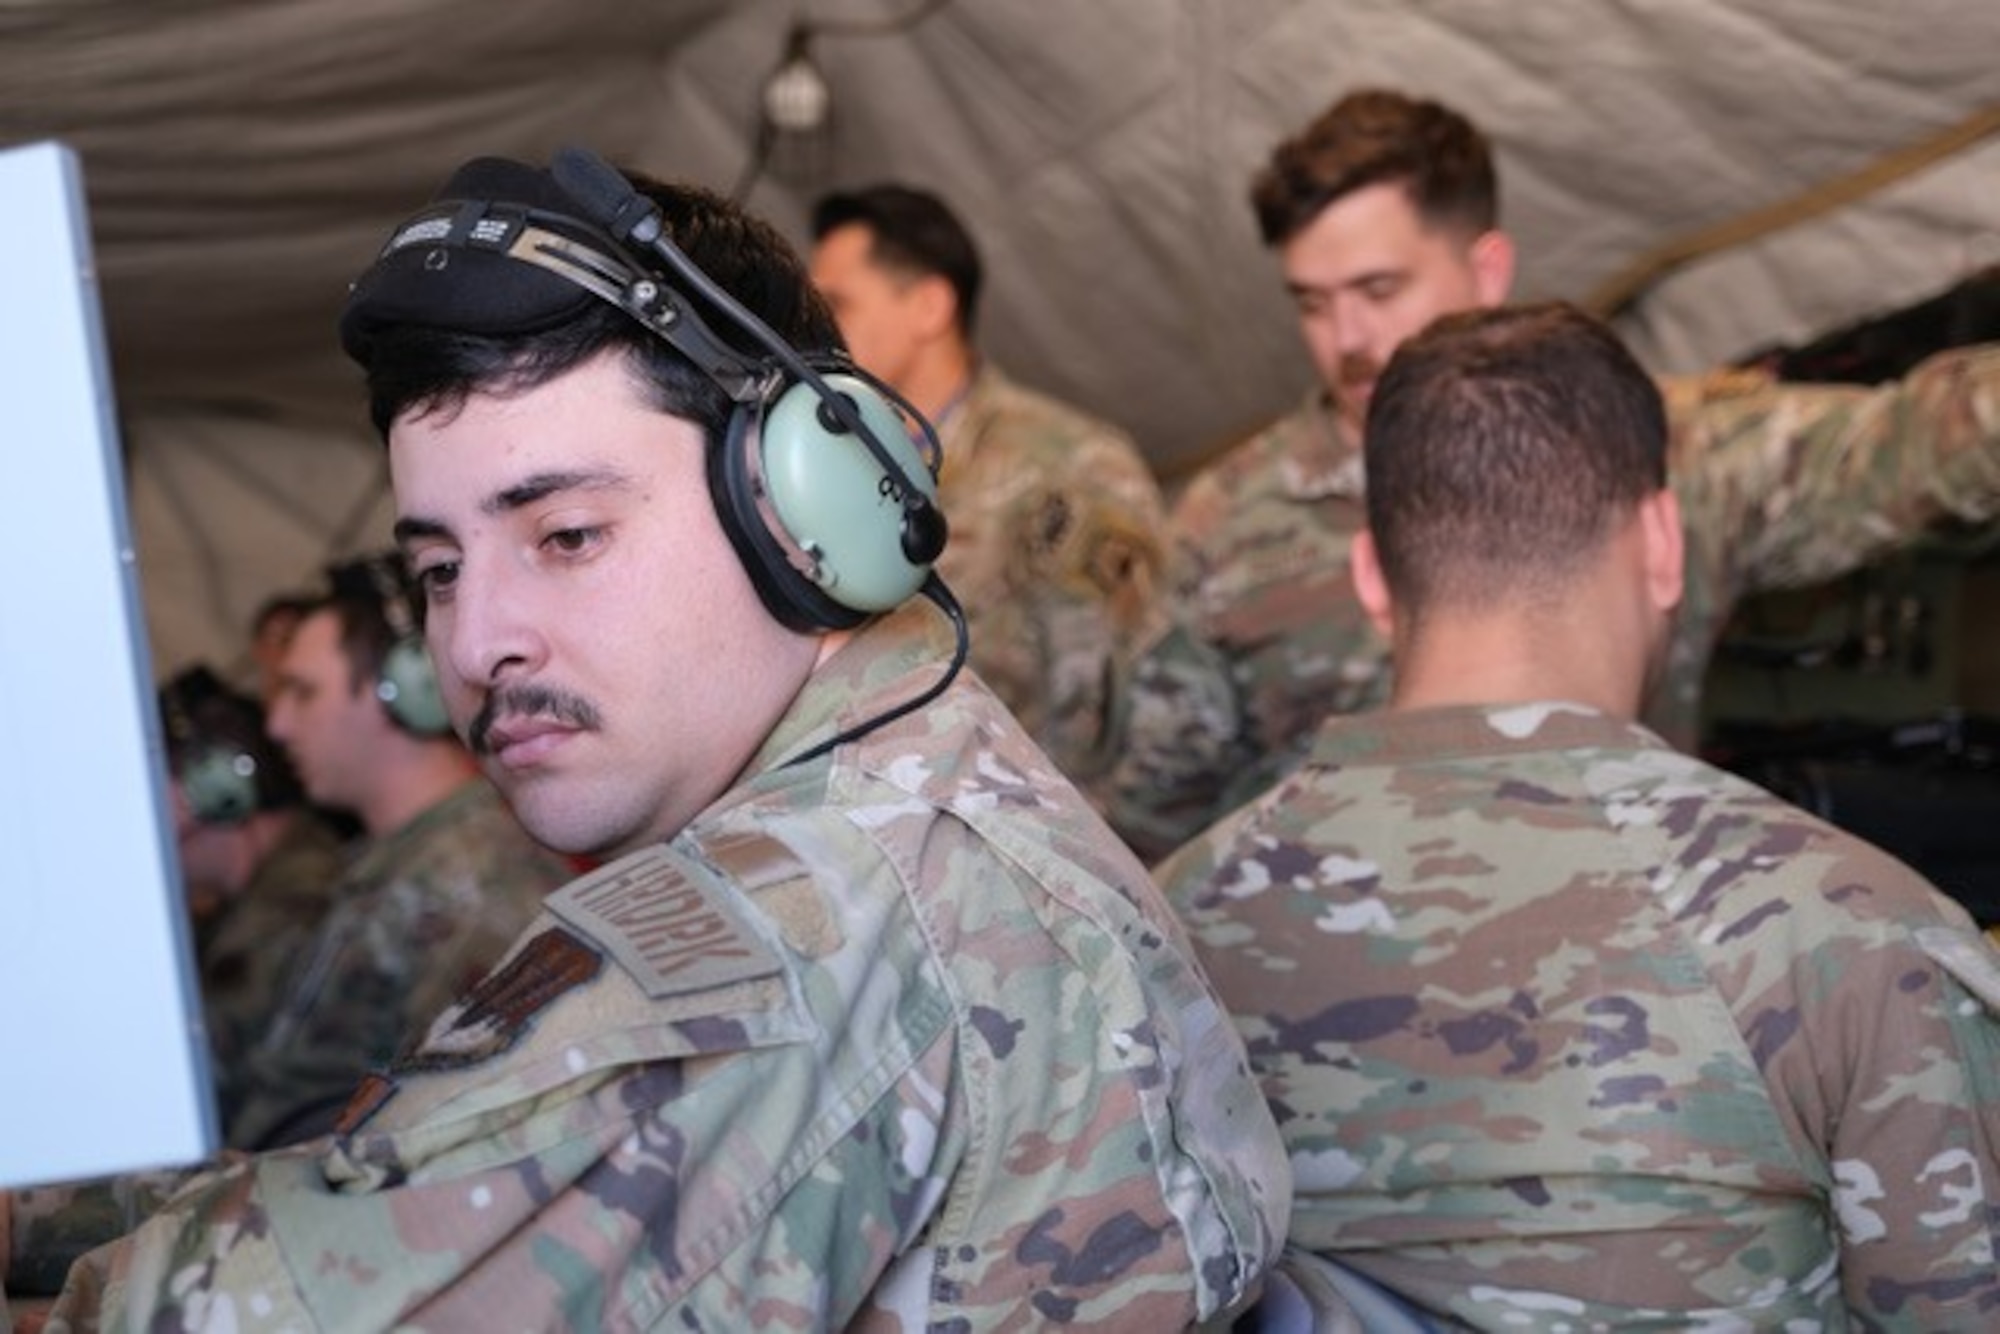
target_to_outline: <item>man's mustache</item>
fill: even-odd
[[[1350,354],[1341,358],[1337,371],[1340,383],[1349,386],[1368,383],[1380,378],[1381,367],[1373,357],[1363,354]]]
[[[594,705],[581,697],[553,687],[534,684],[504,686],[490,694],[468,728],[468,744],[475,755],[491,754],[490,732],[500,718],[544,718],[588,731],[599,730],[602,716]]]

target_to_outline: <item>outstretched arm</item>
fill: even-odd
[[[1675,480],[1690,527],[1711,536],[1721,584],[1733,595],[1824,582],[1909,543],[1942,518],[1982,522],[2000,513],[2000,344],[1946,351],[1927,360],[1902,380],[1877,387],[1763,383],[1746,386],[1741,376],[1665,384],[1674,436]]]

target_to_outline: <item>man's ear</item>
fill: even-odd
[[[1393,609],[1389,592],[1381,567],[1378,552],[1370,531],[1363,527],[1352,535],[1350,547],[1350,574],[1358,599],[1370,620],[1385,640],[1392,636]]]
[[[908,290],[907,298],[916,330],[925,339],[935,339],[957,329],[957,295],[950,282],[940,275],[927,274],[913,280]]]
[[[1682,600],[1685,582],[1685,535],[1677,497],[1671,488],[1663,488],[1640,502],[1641,527],[1645,544],[1647,589],[1654,606],[1662,612],[1671,612]]]
[[[1476,292],[1482,307],[1494,307],[1503,304],[1510,294],[1515,272],[1516,255],[1513,240],[1504,232],[1494,228],[1481,234],[1472,242],[1469,252]]]

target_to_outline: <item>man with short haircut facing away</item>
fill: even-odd
[[[1349,1266],[1430,1310],[1479,1329],[1841,1328],[1986,1331],[2000,1314],[1992,1197],[2000,1159],[2000,963],[1962,910],[1888,855],[1667,744],[1634,720],[1664,651],[1683,584],[1682,523],[1666,473],[1666,423],[1657,389],[1608,330],[1568,306],[1449,316],[1397,351],[1374,388],[1366,441],[1369,528],[1353,544],[1357,597],[1393,644],[1399,670],[1389,710],[1326,721],[1294,774],[1173,856],[1160,871],[1245,1039],[1288,1146],[1296,1177],[1289,1243]]]

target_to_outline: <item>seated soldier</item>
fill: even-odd
[[[1176,854],[1160,872],[1244,1038],[1292,1154],[1296,1192],[1289,1243],[1340,1262],[1442,1316],[1481,1329],[1992,1329],[2000,1304],[1992,1197],[2000,1153],[2000,963],[1961,909],[1891,857],[1668,745],[1633,721],[1667,643],[1682,580],[1682,528],[1665,472],[1666,432],[1660,393],[1608,330],[1566,306],[1451,315],[1399,349],[1376,386],[1365,435],[1368,526],[1353,547],[1357,594],[1393,642],[1399,669],[1389,712],[1327,721],[1295,774]]]
[[[252,617],[247,653],[259,696],[267,708],[278,691],[284,652],[299,621],[315,600],[311,593],[287,591],[272,594],[259,604]]]
[[[1290,1186],[1275,1131],[1232,1031],[1145,871],[962,662],[965,642],[911,592],[952,604],[929,568],[942,543],[931,473],[885,402],[859,376],[834,375],[834,324],[776,232],[702,190],[627,180],[584,154],[563,160],[574,195],[547,172],[492,158],[465,166],[356,283],[342,326],[389,444],[400,540],[425,591],[427,636],[450,717],[529,830],[548,845],[604,864],[548,898],[543,917],[388,1070],[361,1090],[332,1138],[238,1162],[189,1186],[134,1234],[75,1265],[53,1319],[161,1329],[228,1321],[238,1328],[1018,1328],[1047,1324],[1174,1328],[1226,1314],[1249,1297],[1279,1238]]]
[[[242,1058],[272,1022],[299,956],[332,906],[343,867],[341,841],[337,831],[310,806],[288,760],[265,730],[262,708],[255,700],[227,686],[211,669],[198,665],[177,673],[159,691],[180,866],[194,916],[197,971],[208,1043],[223,1124],[232,1119]]]
[[[230,1057],[218,1066],[223,1141],[230,1149],[255,1149],[307,1140],[330,1129],[359,1082],[411,1044],[452,997],[481,978],[540,910],[542,897],[574,874],[570,862],[531,839],[452,734],[407,601],[409,590],[400,560],[392,554],[348,562],[329,571],[329,589],[308,606],[286,647],[267,727],[285,745],[311,799],[356,814],[364,833],[329,889],[330,902],[317,927],[279,958],[257,953],[257,967],[276,973],[277,988],[259,1025],[229,1035]],[[15,1293],[42,1294],[59,1284],[76,1255],[129,1229],[183,1182],[186,1173],[169,1171],[36,1187],[12,1198],[16,1251],[4,1276]]]
[[[972,235],[944,201],[929,192],[893,183],[828,194],[814,206],[811,272],[857,364],[887,383],[935,423],[944,450],[939,500],[955,534],[937,568],[968,608],[972,666],[1069,777],[1085,785],[1110,760],[1108,725],[1113,664],[1151,613],[1164,559],[1164,511],[1156,480],[1126,431],[1006,376],[975,340],[984,269]]]
[[[286,646],[267,726],[287,749],[314,801],[355,815],[363,833],[334,893],[337,902],[295,967],[279,1010],[247,1053],[239,1096],[226,1121],[227,1143],[244,1149],[294,1142],[328,1130],[359,1079],[397,1053],[455,994],[482,976],[540,909],[542,897],[575,873],[568,860],[535,842],[476,768],[446,718],[410,601],[412,591],[399,558],[391,554],[359,558],[330,569],[327,592],[304,611]]]
[[[1250,192],[1260,231],[1278,259],[1317,381],[1292,411],[1220,457],[1185,485],[1174,506],[1165,608],[1121,677],[1116,766],[1098,781],[1105,810],[1142,855],[1160,856],[1287,773],[1324,717],[1375,707],[1389,694],[1391,654],[1354,598],[1346,564],[1350,538],[1364,520],[1363,426],[1380,369],[1401,341],[1441,314],[1500,303],[1513,283],[1514,241],[1500,225],[1498,168],[1487,136],[1450,106],[1390,89],[1352,90],[1272,149]],[[1984,521],[2000,514],[2000,344],[1940,353],[1899,381],[1874,387],[1780,384],[1746,372],[1663,379],[1673,439],[1669,464],[1685,531],[1685,589],[1666,659],[1640,715],[1669,742],[1692,749],[1708,660],[1734,605],[1751,593],[1820,583],[1911,543],[1946,517]]]

